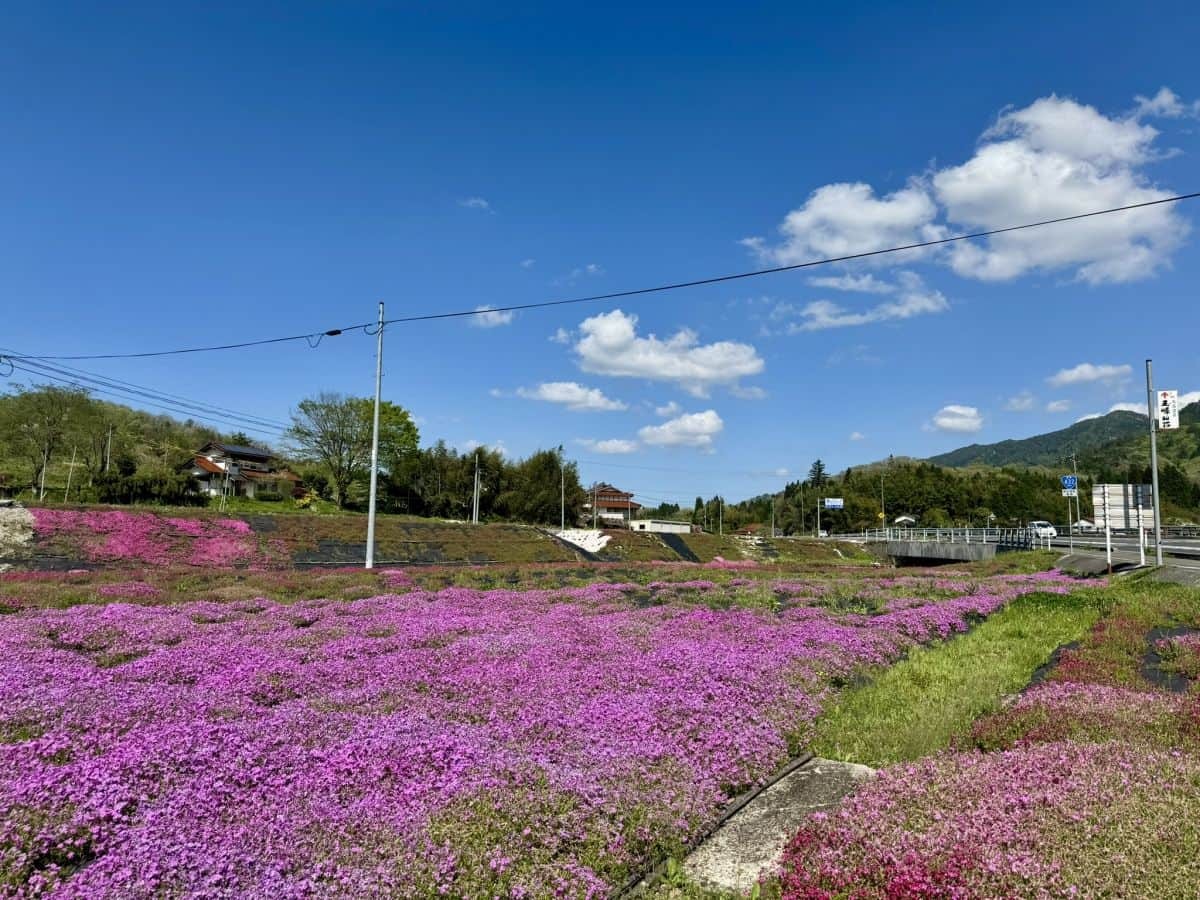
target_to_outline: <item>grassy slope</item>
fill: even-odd
[[[931,647],[914,650],[905,660],[879,674],[872,682],[846,692],[824,715],[812,750],[820,756],[879,766],[918,758],[948,747],[954,738],[967,732],[974,719],[996,708],[1002,697],[1018,691],[1058,645],[1079,639],[1099,617],[1099,605],[1095,592],[1088,591],[1075,595],[1026,595],[987,619],[968,634]]]

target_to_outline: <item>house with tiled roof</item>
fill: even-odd
[[[299,477],[277,465],[274,456],[268,449],[210,441],[195,454],[189,472],[199,485],[202,493],[208,496],[240,496],[251,498],[261,495],[293,497],[299,485]]]
[[[633,493],[622,491],[609,483],[596,483],[588,491],[587,498],[583,506],[584,518],[587,524],[595,523],[599,527],[628,527],[633,515],[643,506],[633,500]]]

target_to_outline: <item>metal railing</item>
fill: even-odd
[[[1005,548],[1028,549],[1039,547],[1049,547],[1049,538],[1040,537],[1029,528],[929,528],[889,527],[880,529],[870,529],[857,533],[834,536],[842,539],[869,542],[909,541],[916,542],[995,544]]]

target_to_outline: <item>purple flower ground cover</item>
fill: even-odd
[[[629,600],[633,584],[529,591],[419,590],[355,600],[195,602],[167,605],[117,603],[16,610],[0,620],[0,896],[112,897],[505,896],[598,896],[700,834],[735,791],[765,778],[804,743],[833,683],[864,667],[894,662],[911,645],[960,631],[1023,592],[1069,589],[1062,575],[989,578],[964,596],[901,603],[878,617],[797,605],[775,611],[678,604],[638,607]],[[388,574],[398,589],[407,589],[403,575]]]

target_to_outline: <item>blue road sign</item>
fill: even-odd
[[[1063,489],[1070,490],[1077,489],[1077,476],[1073,475],[1062,475],[1060,478]]]

